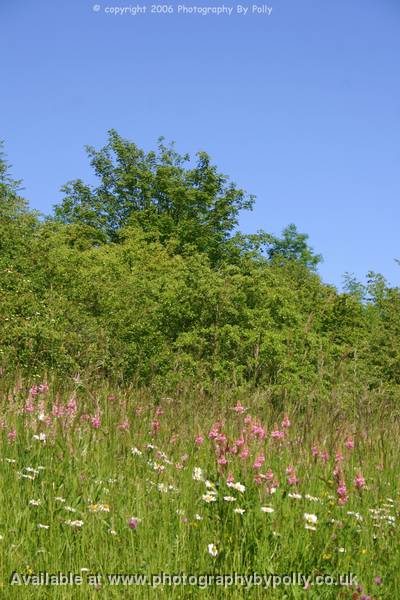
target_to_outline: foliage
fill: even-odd
[[[290,224],[279,238],[262,231],[248,236],[235,230],[239,211],[251,207],[253,200],[221,175],[205,153],[198,154],[196,163],[160,142],[157,152],[146,153],[111,130],[108,144],[101,151],[88,150],[100,184],[93,188],[77,180],[66,185],[64,201],[55,210],[55,215],[43,220],[19,196],[20,183],[13,180],[3,157],[0,161],[0,348],[2,369],[33,371],[38,377],[50,371],[60,375],[81,373],[153,385],[156,389],[174,387],[184,380],[199,382],[207,390],[219,382],[254,387],[271,385],[285,393],[331,389],[341,381],[344,386],[391,390],[395,397],[400,380],[400,291],[372,272],[365,287],[349,276],[344,294],[323,283],[315,270],[320,259],[307,244],[307,237]]]

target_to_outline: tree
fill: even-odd
[[[16,217],[28,211],[28,206],[26,201],[17,194],[21,188],[21,180],[14,180],[9,172],[10,165],[6,162],[5,155],[2,149],[4,144],[0,140],[0,220],[4,219],[8,220]]]
[[[99,181],[98,187],[92,187],[79,180],[69,182],[61,190],[66,194],[61,204],[55,207],[55,218],[65,223],[83,223],[98,230],[106,241],[118,241],[122,230],[128,226],[136,225],[149,234],[150,238],[163,242],[174,237],[178,242],[178,250],[191,247],[198,251],[207,253],[214,263],[221,259],[226,250],[226,243],[237,224],[239,211],[252,208],[254,198],[238,188],[212,164],[209,155],[200,151],[193,165],[189,156],[176,153],[173,145],[165,146],[161,137],[156,152],[145,152],[134,144],[122,138],[115,130],[110,130],[107,145],[98,151],[91,147],[86,148],[92,166]]]
[[[279,262],[283,260],[294,260],[303,264],[314,271],[322,260],[321,254],[314,254],[313,250],[307,243],[309,235],[298,232],[296,225],[290,224],[282,231],[282,237],[272,237],[267,250],[268,257],[275,262]]]

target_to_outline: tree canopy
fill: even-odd
[[[27,369],[36,373],[87,373],[160,385],[175,384],[184,379],[200,382],[204,386],[217,382],[262,386],[293,386],[303,390],[330,389],[339,385],[397,389],[400,384],[400,291],[390,287],[381,275],[372,272],[365,287],[349,275],[344,293],[322,282],[316,271],[320,258],[308,245],[308,236],[290,224],[280,237],[261,231],[246,236],[237,229],[240,210],[251,209],[254,199],[217,171],[207,154],[200,151],[194,162],[160,140],[157,151],[146,153],[111,130],[107,145],[100,150],[87,149],[99,184],[91,187],[77,179],[64,186],[64,199],[46,219],[41,219],[19,195],[21,183],[12,178],[3,155],[0,159],[0,366],[4,369]]]

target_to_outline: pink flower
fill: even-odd
[[[222,444],[224,444],[227,440],[227,436],[223,433],[222,432],[218,434],[216,439],[217,443]]]
[[[374,579],[374,583],[377,585],[381,585],[382,583],[382,578],[380,576],[376,576]]]
[[[250,452],[248,448],[243,448],[243,449],[240,453],[240,458],[245,459],[250,455]]]
[[[271,469],[268,469],[268,470],[265,475],[267,480],[270,481],[272,481],[274,479],[274,475]]]
[[[271,434],[272,438],[277,439],[283,439],[285,434],[284,431],[280,431],[277,429],[271,432]]]
[[[352,437],[348,437],[345,442],[345,447],[348,449],[353,449],[354,447],[354,439],[353,441]]]
[[[155,435],[160,428],[160,421],[157,419],[153,419],[152,422],[152,434]]]
[[[49,388],[48,384],[44,383],[38,386],[38,392],[43,394],[48,392]]]
[[[312,456],[317,457],[319,453],[318,448],[315,446],[314,445],[311,449]]]
[[[237,414],[241,414],[245,412],[246,408],[244,408],[240,402],[241,401],[237,401],[237,402],[236,406],[231,410],[234,410]]]
[[[286,474],[288,475],[292,475],[290,474],[294,473],[294,467],[290,465],[286,468]]]
[[[228,462],[225,456],[221,456],[218,460],[218,464],[222,465],[226,465]]]
[[[299,480],[294,472],[287,478],[288,485],[297,485],[299,482]]]
[[[320,456],[322,460],[324,463],[328,462],[329,458],[329,453],[326,451],[322,452],[321,452]]]
[[[140,416],[142,414],[143,410],[142,406],[139,405],[135,407],[135,412],[136,416]]]
[[[229,483],[233,483],[234,482],[234,478],[232,473],[230,471],[227,476],[226,482],[229,484]]]
[[[129,424],[128,420],[125,420],[116,426],[120,430],[129,430]]]
[[[94,429],[99,429],[101,423],[99,415],[97,415],[93,417],[92,416],[91,423]]]
[[[11,442],[15,440],[16,438],[16,430],[11,430],[13,431],[9,431],[7,435],[9,441]]]
[[[340,450],[336,453],[335,460],[337,462],[342,462],[344,458],[342,453]]]
[[[197,446],[201,446],[202,445],[204,441],[204,437],[200,434],[195,437],[195,443]]]
[[[71,416],[75,415],[77,411],[77,403],[75,398],[71,398],[68,403],[67,406],[67,413]]]
[[[129,527],[134,530],[137,528],[139,521],[139,519],[133,517],[129,519],[128,524]]]
[[[53,404],[52,408],[52,412],[53,416],[58,417],[62,416],[64,413],[64,406],[59,404]]]
[[[236,440],[235,440],[234,444],[238,447],[240,447],[244,445],[245,441],[243,437],[240,438]]]
[[[257,456],[253,465],[253,469],[257,469],[261,468],[261,467],[265,461],[265,457],[262,455],[258,455],[260,456]]]
[[[291,424],[291,423],[288,416],[286,414],[283,419],[281,424],[282,426],[282,428],[289,428]]]
[[[359,489],[362,489],[366,484],[365,478],[363,477],[361,473],[358,473],[355,478],[354,481],[355,486]]]
[[[258,424],[254,424],[252,427],[252,433],[261,440],[265,438],[266,434],[266,432],[264,428],[260,425]]]
[[[158,417],[164,414],[164,412],[162,408],[162,407],[158,406],[160,407],[157,407],[155,413],[156,417]]]

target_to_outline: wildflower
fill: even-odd
[[[142,454],[142,453],[138,448],[134,447],[130,449],[132,450],[131,451],[132,455],[136,455],[141,456]]]
[[[208,503],[216,502],[216,494],[215,492],[213,493],[210,492],[202,495],[202,499],[207,503]]]
[[[124,420],[124,421],[117,425],[117,429],[122,430],[120,431],[125,431],[129,430],[129,422],[128,420]]]
[[[232,511],[238,514],[243,515],[245,513],[245,509],[241,508],[237,507],[239,508],[236,508]]]
[[[107,504],[90,504],[88,508],[90,512],[96,513],[97,512],[109,512],[110,510],[110,506]]]
[[[110,529],[107,531],[111,534],[110,535],[116,536],[117,534],[117,532],[115,530],[111,529]]]
[[[265,457],[262,455],[258,455],[260,456],[257,456],[253,465],[253,469],[257,469],[261,468],[261,467],[265,461]]]
[[[374,579],[374,583],[377,585],[381,585],[382,583],[382,578],[380,576],[376,576]]]
[[[266,431],[265,430],[261,425],[255,424],[252,428],[252,433],[261,440],[263,440],[264,439],[266,435]]]
[[[236,498],[232,496],[224,496],[223,499],[228,502],[232,502],[236,501]]]
[[[199,521],[203,520],[203,518],[200,514],[196,513],[194,516],[195,520]]]
[[[46,434],[42,432],[38,436],[37,434],[33,435],[33,439],[36,440],[40,441],[44,443],[46,442]]]
[[[238,414],[243,414],[247,409],[243,407],[239,400],[236,405],[232,410],[233,410]]]
[[[221,456],[218,460],[218,464],[222,465],[226,465],[228,462],[225,456]]]
[[[128,526],[132,529],[134,530],[136,529],[138,525],[141,520],[142,519],[140,519],[136,517],[131,517],[128,522]]]
[[[81,520],[68,520],[64,522],[66,523],[65,524],[70,526],[73,527],[80,528],[83,526],[84,522]]]
[[[61,503],[65,503],[67,501],[62,497],[55,497],[55,500],[61,502]]]
[[[199,467],[195,467],[192,476],[193,480],[198,481],[202,481],[203,479],[204,478],[202,469]]]
[[[7,437],[10,442],[14,441],[16,438],[16,431],[15,429],[13,430],[8,432]]]
[[[346,485],[344,481],[340,481],[337,490],[336,490],[339,497],[337,502],[341,505],[343,505],[347,503],[348,499],[347,493],[347,489]]]
[[[69,416],[73,416],[76,414],[77,410],[77,403],[75,398],[72,398],[68,401],[67,406],[67,412]]]
[[[261,509],[262,512],[267,513],[272,513],[274,512],[274,508],[267,506],[262,506]]]
[[[240,452],[240,458],[244,459],[248,457],[250,455],[250,451],[246,448],[242,448],[244,449]]]
[[[91,420],[92,427],[95,429],[99,429],[101,424],[100,418],[99,415],[95,415]]]
[[[204,441],[204,437],[200,434],[195,437],[195,443],[198,447],[202,445]]]
[[[302,499],[302,495],[297,493],[288,493],[288,497],[289,497],[293,499]]]
[[[316,524],[318,519],[316,515],[314,514],[308,513],[304,513],[304,518],[307,524],[310,525],[314,525]]]
[[[216,545],[212,543],[208,545],[208,552],[211,556],[215,557],[218,555],[218,551],[216,546],[214,546]]]
[[[362,489],[366,484],[365,478],[363,477],[361,473],[357,473],[356,478],[355,476],[354,482],[355,486],[359,489]]]
[[[157,419],[153,419],[152,422],[152,434],[154,435],[159,431],[160,427],[160,421]]]
[[[345,442],[345,444],[344,444],[347,449],[353,449],[354,447],[354,441],[352,437],[348,437]]]
[[[288,484],[291,485],[296,485],[299,483],[299,479],[297,477],[295,473],[292,473],[287,479]]]
[[[324,451],[320,453],[320,456],[323,462],[326,463],[329,459],[329,453],[326,451]]]
[[[285,434],[284,431],[281,431],[277,429],[271,432],[271,434],[272,438],[277,439],[283,439]]]
[[[37,528],[42,529],[49,529],[49,525],[47,525],[39,523],[38,525],[37,523]]]
[[[339,450],[336,454],[335,458],[335,462],[340,463],[338,462],[342,462],[344,458],[342,452]]]
[[[286,414],[283,419],[281,424],[282,426],[282,428],[289,428],[291,424],[291,423],[288,416]]]
[[[237,483],[228,483],[227,486],[232,488],[241,493],[244,493],[245,489],[246,489],[244,485],[239,482],[235,482]]]
[[[227,484],[232,483],[234,482],[234,478],[232,473],[230,473],[232,472],[228,473],[227,480],[226,479]]]
[[[317,457],[319,453],[318,448],[319,447],[313,446],[311,449],[312,456]]]
[[[39,506],[41,504],[41,500],[40,499],[36,500],[35,499],[31,499],[29,502],[29,505],[34,506]]]

